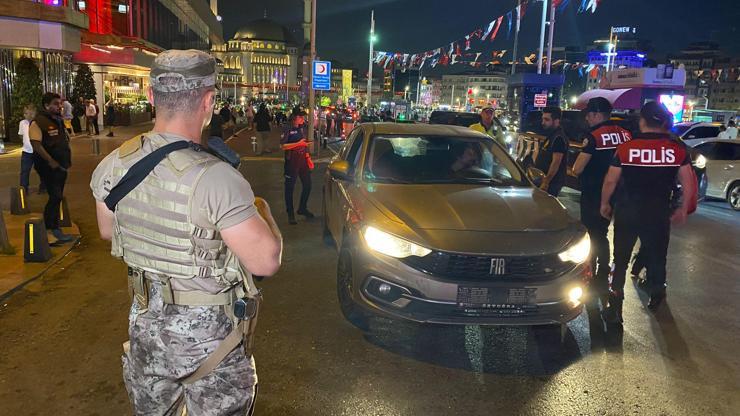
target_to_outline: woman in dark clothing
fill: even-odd
[[[258,133],[256,153],[259,157],[263,152],[268,153],[272,152],[269,148],[269,142],[270,124],[272,117],[263,102],[260,106],[254,120],[256,125],[257,135]]]

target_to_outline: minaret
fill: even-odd
[[[303,24],[304,44],[308,43],[310,42],[311,26],[311,20],[312,0],[304,0],[304,15]]]

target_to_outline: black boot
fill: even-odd
[[[666,289],[664,288],[652,291],[648,304],[648,308],[655,313],[661,304],[662,304],[666,297]]]
[[[614,294],[609,294],[608,307],[602,312],[602,316],[604,320],[607,324],[617,324],[621,325],[623,322],[622,312],[623,298]]]
[[[292,213],[288,213],[288,216],[289,224],[294,225],[298,224],[297,223],[296,218],[295,220],[295,215]]]

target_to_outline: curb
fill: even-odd
[[[62,260],[76,247],[81,243],[82,236],[77,236],[75,240],[69,243],[69,247],[58,256],[47,264],[46,267],[36,274],[25,280],[16,286],[4,293],[0,294],[0,302],[4,301],[28,284],[38,279],[44,275],[49,269],[57,264]]]

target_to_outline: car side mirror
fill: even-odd
[[[537,186],[540,186],[542,182],[545,177],[546,176],[544,172],[539,169],[532,166],[531,166],[527,168],[527,175],[530,180]]]
[[[349,181],[353,180],[349,173],[350,167],[348,162],[344,160],[336,160],[331,162],[328,168],[331,175],[334,179]]]

